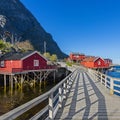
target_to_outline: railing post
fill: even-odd
[[[95,80],[97,80],[97,73],[95,71]]]
[[[110,94],[113,95],[114,93],[114,87],[113,82],[113,78],[110,78]]]
[[[64,81],[63,86],[63,99],[66,99],[66,83]]]
[[[49,97],[49,118],[52,120],[53,120],[53,111],[54,113],[53,104],[53,93],[51,93]]]
[[[71,88],[72,82],[71,76],[68,78],[69,82],[69,90]]]
[[[105,74],[105,87],[107,87],[107,76]]]
[[[94,71],[91,70],[91,71],[93,78],[95,78]]]
[[[102,85],[102,74],[101,73],[100,78],[101,76],[100,81]]]
[[[67,83],[66,90],[67,88],[66,92],[69,92],[69,87],[70,89],[69,82],[69,78],[67,79]]]
[[[59,106],[61,109],[62,105],[62,86],[60,86],[59,89]]]

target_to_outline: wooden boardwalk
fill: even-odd
[[[67,97],[67,98],[63,103],[63,107],[60,109],[59,109],[55,118],[55,120],[120,120],[120,97],[116,95],[110,95],[107,89],[105,89],[104,85],[103,87],[99,81],[95,80],[84,70],[81,69],[77,71],[77,75],[74,82],[72,88],[71,86],[70,92]]]

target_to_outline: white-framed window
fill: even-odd
[[[98,65],[101,65],[101,61],[98,61]]]
[[[1,61],[0,64],[1,67],[5,67],[5,61]]]
[[[39,60],[34,60],[34,66],[39,66]]]

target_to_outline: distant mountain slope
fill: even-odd
[[[55,41],[53,39],[51,35],[44,30],[40,24],[36,19],[24,6],[19,0],[0,0],[0,15],[3,15],[1,16],[0,17],[0,25],[1,23],[0,30],[0,34],[2,35],[9,32],[11,39],[13,33],[14,37],[21,41],[25,40],[29,40],[31,42],[35,49],[36,49],[43,53],[44,49],[44,41],[46,41],[47,45],[46,50],[52,54],[57,54],[58,58],[63,58],[68,56],[62,52]]]

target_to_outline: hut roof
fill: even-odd
[[[40,54],[36,51],[29,51],[25,52],[10,52],[5,54],[0,57],[0,60],[20,60],[24,59],[29,56],[35,53],[36,53]],[[41,55],[45,60],[47,59],[45,58]]]

